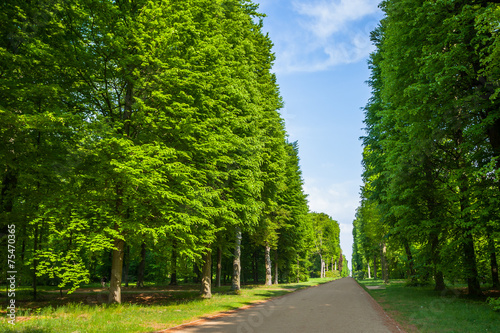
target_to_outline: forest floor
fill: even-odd
[[[61,290],[49,287],[41,287],[36,301],[32,300],[31,292],[27,290],[20,292],[21,296],[17,298],[21,309],[33,313],[40,309],[51,307],[57,307],[75,303],[90,305],[102,305],[107,304],[108,298],[108,287],[85,286],[68,295],[68,290]],[[130,287],[122,287],[122,304],[149,305],[167,305],[173,302],[178,302],[186,299],[195,298],[200,294],[200,284],[181,284],[173,286],[148,286],[139,288],[134,286]],[[311,283],[301,283],[297,284],[291,284],[275,285],[265,288],[266,291],[282,291],[287,292],[306,287],[311,285]],[[228,285],[225,286],[212,288],[212,293],[217,294],[233,294]],[[250,289],[259,288],[263,285],[250,284],[241,286],[244,289]],[[316,284],[316,279],[311,279],[312,285]],[[0,299],[4,296],[0,292]],[[2,308],[0,313],[5,312]]]
[[[405,281],[392,281],[388,284],[384,284],[382,280],[370,279],[359,281],[388,314],[397,321],[405,331],[411,333],[444,332],[455,333],[472,332],[499,332],[500,313],[495,311],[486,301],[489,297],[495,298],[500,296],[500,290],[483,289],[484,297],[472,298],[468,296],[466,287],[461,285],[451,286],[443,291],[434,291],[432,286],[407,286]]]

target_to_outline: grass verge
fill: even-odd
[[[385,310],[393,318],[409,333],[418,332],[455,332],[459,333],[468,332],[500,332],[500,312],[494,312],[492,308],[482,300],[465,298],[459,289],[448,289],[442,292],[434,291],[432,287],[409,287],[402,281],[393,281],[386,285],[380,280],[364,280],[359,282]],[[385,289],[369,289],[375,286],[385,286]]]
[[[117,305],[99,304],[91,301],[97,299],[104,299],[106,295],[93,289],[87,289],[79,290],[79,294],[65,297],[75,297],[75,302],[71,302],[66,299],[65,304],[55,302],[59,297],[58,293],[52,293],[48,290],[42,294],[45,299],[42,306],[38,303],[26,302],[18,309],[15,326],[7,322],[6,312],[2,311],[2,318],[0,322],[0,331],[8,333],[15,332],[35,333],[94,332],[105,333],[152,332],[172,327],[221,312],[231,310],[257,302],[289,293],[293,291],[331,281],[331,279],[310,279],[310,281],[302,283],[275,285],[268,287],[257,285],[244,286],[238,294],[231,292],[229,286],[213,289],[213,297],[209,299],[202,299],[199,294],[197,285],[186,286],[179,290],[169,290],[168,287],[139,291],[124,292],[125,299],[130,301]],[[142,301],[133,303],[140,297]]]

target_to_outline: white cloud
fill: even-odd
[[[305,2],[297,1],[293,4],[296,11],[300,14],[310,18],[303,25],[316,36],[322,39],[327,38],[338,32],[344,30],[351,22],[359,20],[378,11],[378,0],[345,0],[337,1],[333,1]]]
[[[326,70],[340,64],[345,64],[357,62],[367,57],[374,49],[369,37],[370,33],[376,26],[380,18],[380,11],[378,7],[379,0],[330,0],[310,1],[298,0],[291,3],[294,14],[293,20],[281,23],[279,27],[271,31],[277,56],[277,60],[274,69],[277,73],[304,72],[312,72]]]

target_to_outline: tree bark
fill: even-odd
[[[221,287],[221,281],[222,263],[222,250],[220,246],[218,246],[217,251],[217,262],[216,281],[216,285],[217,287]]]
[[[474,241],[471,227],[463,227],[463,233],[464,237],[463,242],[463,251],[465,271],[465,277],[467,281],[469,295],[474,296],[478,296],[482,295],[478,275],[475,251],[474,246]],[[470,218],[467,208],[469,206],[468,190],[468,186],[466,185],[468,181],[466,174],[464,173],[461,178],[462,183],[460,190],[462,196],[460,200],[460,207],[463,219],[468,222]]]
[[[208,250],[203,256],[203,261],[201,285],[201,296],[204,298],[211,298],[212,294],[211,293],[211,269],[212,263],[211,254],[211,250]]]
[[[199,263],[194,262],[193,264],[194,282],[195,283],[200,283],[202,279],[202,273],[198,264]]]
[[[373,265],[373,278],[376,279],[377,279],[377,260],[376,256],[374,256]]]
[[[33,255],[35,257],[33,260],[33,274],[32,278],[33,284],[33,298],[35,302],[37,299],[37,272],[38,266],[37,268],[38,262],[35,258],[38,247],[38,233],[39,227],[37,223],[35,226],[34,234],[34,238]]]
[[[318,253],[320,258],[320,278],[323,278],[323,261],[322,254],[320,253]]]
[[[275,261],[274,263],[275,267],[274,284],[277,285],[278,285],[278,252],[279,251],[275,250]]]
[[[16,189],[17,185],[17,175],[8,168],[4,176],[2,182],[2,187],[0,193],[0,211],[8,212],[8,213],[12,212],[13,208],[14,198],[14,193]]]
[[[171,262],[171,272],[170,285],[177,285],[177,241],[174,237],[174,239],[172,243],[172,248],[171,257],[172,255]]]
[[[301,282],[300,281],[300,264],[299,255],[297,255],[297,283]]]
[[[495,121],[487,130],[489,141],[493,149],[493,156],[498,157],[500,157],[500,118],[497,118]],[[497,169],[500,169],[500,158],[496,160],[496,165]],[[497,112],[496,110],[492,110],[491,112]],[[497,184],[500,185],[500,183]]]
[[[440,239],[439,240],[440,230],[438,225],[435,228],[430,230],[429,239],[431,246],[431,261],[433,265],[435,285],[435,290],[440,291],[445,290],[444,276],[441,270]],[[436,220],[436,209],[438,209],[438,205],[435,198],[436,187],[434,183],[435,183],[434,167],[430,161],[429,156],[424,156],[424,164],[426,184],[427,189],[425,197],[429,213],[429,220]]]
[[[388,270],[387,262],[386,257],[386,245],[385,243],[381,243],[381,264],[382,274],[384,281],[384,283],[389,283]]]
[[[408,277],[411,281],[413,281],[415,277],[415,273],[413,257],[412,256],[411,249],[408,242],[406,238],[404,238],[403,241],[403,243],[406,255],[408,259],[409,268],[409,272]]]
[[[233,262],[233,266],[232,285],[231,289],[234,291],[238,291],[241,287],[240,283],[241,263],[241,244],[242,236],[241,229],[240,227],[236,227],[235,232],[236,236],[234,253]]]
[[[367,262],[368,277],[370,280],[371,278],[371,272],[369,262]]]
[[[141,247],[141,251],[140,256],[141,254],[141,260],[138,266],[137,273],[137,278],[136,287],[140,288],[144,287],[144,273],[145,269],[146,251],[146,246],[145,242],[142,242]]]
[[[124,248],[125,243],[123,239],[115,238],[114,241],[114,245],[115,249],[113,249],[112,254],[111,276],[110,281],[109,296],[108,303],[121,303],[121,283],[123,266]]]
[[[482,295],[478,275],[474,245],[474,241],[472,233],[472,229],[468,227],[463,228],[464,234],[463,248],[463,252],[465,268],[465,276],[467,281],[468,287],[468,291],[469,295],[474,296],[478,296]],[[466,198],[461,198],[461,209],[464,219],[468,219],[468,215],[466,212]],[[466,191],[462,189],[461,193],[466,193]]]
[[[253,254],[253,279],[255,284],[258,284],[258,257],[257,250],[255,250]]]
[[[272,284],[272,274],[271,269],[272,271],[272,265],[270,255],[270,247],[266,241],[265,250],[265,262],[266,276],[265,285],[267,286],[271,286]]]
[[[339,268],[339,273],[342,274],[343,266],[344,265],[343,260],[343,254],[341,250],[340,249],[339,260],[339,265],[338,270]]]
[[[491,235],[491,231],[488,231],[488,236],[487,234],[488,241],[488,245],[490,256],[490,264],[492,279],[492,287],[496,289],[500,287],[499,277],[498,266],[496,251],[495,241]]]
[[[473,221],[468,210],[470,206],[469,187],[468,183],[469,183],[468,177],[466,172],[467,164],[461,154],[458,158],[458,165],[460,170],[462,170],[462,174],[459,181],[459,189],[461,197],[459,201],[462,221],[467,225],[461,229],[464,237],[462,242],[465,271],[465,276],[468,286],[468,292],[470,296],[478,296],[482,295],[478,275],[472,228],[470,225]],[[457,145],[460,147],[463,142],[463,132],[460,128],[456,134]]]
[[[469,295],[474,296],[478,296],[482,295],[482,293],[479,282],[476,262],[476,258],[474,246],[474,242],[471,230],[468,230],[467,229],[463,246],[464,253],[466,276],[468,288]]]
[[[128,287],[129,285],[129,277],[130,259],[130,247],[129,245],[125,245],[124,261],[125,263],[124,271],[124,275],[125,287]]]
[[[438,291],[442,291],[446,289],[446,286],[444,281],[444,277],[443,273],[440,268],[440,263],[441,261],[439,251],[439,238],[437,233],[431,233],[431,244],[432,260],[434,268],[435,290]]]
[[[21,254],[21,263],[22,263],[21,267],[19,271],[19,286],[24,285],[24,280],[22,280],[23,272],[24,272],[25,264],[24,266],[25,260],[26,242],[25,238],[22,239]],[[26,227],[25,225],[23,230],[24,230],[23,234],[26,235]]]

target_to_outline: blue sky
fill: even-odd
[[[362,147],[359,137],[364,135],[363,114],[361,108],[365,106],[370,96],[370,90],[366,83],[370,74],[367,64],[368,55],[374,49],[369,39],[369,34],[383,17],[376,0],[254,0],[260,5],[259,11],[268,15],[264,20],[264,29],[273,41],[276,58],[274,69],[285,105],[281,112],[285,122],[290,141],[298,141],[301,168],[311,211],[326,213],[339,222],[341,229],[341,246],[350,264],[352,252],[352,225],[359,202],[362,169],[361,164]]]

